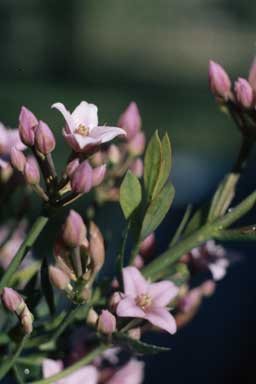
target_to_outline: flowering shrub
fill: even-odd
[[[175,192],[170,176],[172,162],[171,145],[167,133],[161,139],[156,131],[146,146],[139,109],[133,101],[121,115],[116,126],[99,125],[96,105],[82,101],[71,114],[62,103],[55,103],[52,107],[59,111],[64,119],[63,135],[70,148],[69,157],[60,175],[57,174],[52,154],[56,146],[55,137],[49,126],[25,107],[21,108],[18,130],[8,129],[0,123],[0,197],[3,204],[15,202],[15,208],[5,224],[0,227],[0,289],[2,298],[0,345],[1,356],[0,379],[12,374],[18,382],[49,383],[77,383],[138,384],[143,382],[143,355],[165,352],[167,347],[148,344],[143,341],[143,333],[151,331],[173,334],[193,318],[204,298],[213,295],[218,281],[224,277],[232,261],[227,252],[218,242],[232,240],[255,240],[255,226],[249,224],[245,227],[233,226],[241,217],[246,215],[256,204],[256,191],[231,208],[237,185],[256,136],[255,94],[256,90],[256,63],[252,66],[248,80],[239,78],[233,87],[228,75],[220,65],[211,61],[209,65],[209,83],[211,91],[222,111],[230,115],[241,133],[241,147],[233,167],[217,188],[210,202],[194,211],[189,204],[176,231],[170,238],[169,246],[161,255],[157,254],[155,232],[172,206]],[[124,231],[120,235],[120,251],[111,258],[113,274],[106,276],[100,272],[105,262],[105,241],[100,229],[95,223],[97,211],[107,202],[119,203],[126,222]],[[55,243],[42,261],[35,258],[33,247],[45,226],[67,206],[90,195],[91,209],[83,216],[71,208],[60,228],[56,228]],[[42,200],[42,211],[30,229],[25,219],[29,199],[28,188]],[[201,273],[200,285],[195,285],[196,278]],[[114,217],[106,217],[109,227]],[[25,194],[14,195],[18,188]]]

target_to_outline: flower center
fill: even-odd
[[[140,308],[144,310],[148,308],[151,304],[152,300],[151,297],[146,294],[143,294],[139,296],[136,299],[136,303]]]
[[[81,135],[82,136],[88,136],[89,132],[89,128],[82,124],[81,123],[78,127],[77,129],[76,127],[75,133],[77,133]]]

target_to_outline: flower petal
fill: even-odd
[[[90,131],[90,136],[100,140],[102,144],[103,143],[108,142],[116,137],[121,135],[126,136],[126,131],[120,128],[115,127],[103,126],[99,126],[94,128]]]
[[[75,139],[79,146],[82,150],[86,148],[89,145],[94,145],[99,144],[99,141],[94,138],[93,138],[89,136],[83,136],[79,134],[74,134]]]
[[[67,133],[71,133],[75,130],[76,126],[75,127],[74,121],[71,114],[70,113],[62,103],[57,102],[52,105],[51,108],[54,108],[60,111],[64,118],[67,124],[67,125],[66,129]]]
[[[158,327],[159,328],[163,329],[171,334],[175,333],[177,329],[176,322],[174,318],[169,312],[166,308],[158,307],[152,307],[146,314],[145,318],[154,325]]]
[[[130,361],[118,370],[117,371],[106,383],[107,384],[140,384],[143,382],[144,374],[144,363],[134,359],[131,359]]]
[[[46,378],[47,378],[56,374],[62,371],[63,367],[63,362],[60,360],[44,359],[42,363],[42,367],[43,377]]]
[[[129,297],[126,297],[120,301],[117,307],[116,312],[117,316],[124,317],[128,317],[143,318],[145,317],[145,313],[144,312],[141,308],[137,306],[133,298]]]
[[[87,103],[86,101],[82,101],[75,109],[72,113],[72,117],[75,123],[76,128],[81,124],[91,129],[99,124],[98,123],[98,109],[96,105]]]
[[[150,285],[148,289],[148,293],[155,303],[157,307],[163,307],[169,304],[172,299],[176,296],[177,296],[179,290],[177,286],[175,286],[172,282],[168,281],[161,281]]]
[[[139,295],[147,293],[149,285],[149,284],[137,268],[131,266],[123,269],[123,273],[124,289],[125,294],[135,298]]]
[[[91,365],[89,365],[82,368],[71,374],[64,379],[63,380],[63,384],[86,384],[84,383],[91,384],[97,384],[98,382],[98,373],[97,368]]]

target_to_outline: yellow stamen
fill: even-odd
[[[77,133],[81,135],[82,136],[88,136],[89,132],[89,128],[87,127],[82,124],[81,123],[78,127],[77,129],[76,127],[75,133]]]
[[[151,297],[146,294],[143,294],[139,296],[136,299],[136,303],[140,308],[144,310],[148,308],[151,304],[152,300]]]

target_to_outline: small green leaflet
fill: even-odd
[[[118,333],[114,335],[114,340],[118,341],[119,346],[120,344],[134,352],[138,354],[144,354],[142,355],[149,354],[156,354],[160,352],[166,352],[170,351],[170,348],[157,346],[155,345],[148,344],[141,341],[132,339],[125,334],[123,333]]]
[[[141,202],[142,197],[141,186],[139,181],[137,177],[130,171],[128,171],[125,176],[120,188],[120,204],[125,217],[127,219],[129,218],[139,205]]]

